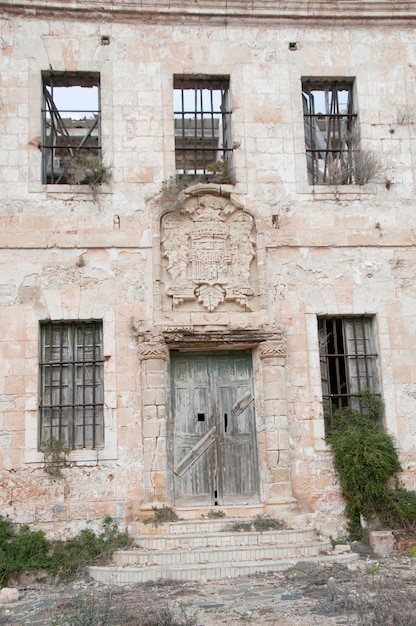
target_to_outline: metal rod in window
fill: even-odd
[[[186,174],[187,164],[187,160],[186,162],[187,157],[185,149],[186,144],[185,131],[185,107],[184,86],[183,81],[181,81],[181,123],[182,145],[182,151],[179,152],[179,155],[182,160],[183,168],[183,173]]]
[[[49,436],[48,438],[50,442],[52,442],[53,436],[53,432],[52,423],[53,425],[52,414],[53,391],[52,384],[52,367],[51,363],[52,359],[52,325],[50,324],[47,328],[48,339],[50,348],[49,349],[49,366],[45,366],[45,370],[48,369],[49,373],[49,405],[50,409],[49,414]]]
[[[92,413],[92,447],[95,448],[96,444],[96,377],[97,357],[96,353],[97,341],[97,328],[95,323],[93,323],[92,330],[92,357],[93,361],[92,368],[92,402],[93,406]]]
[[[342,382],[340,368],[340,358],[343,359],[344,355],[340,355],[338,345],[338,334],[337,329],[336,320],[332,320],[332,329],[334,340],[334,359],[336,382],[336,393],[338,408],[338,410],[342,410],[343,405],[342,398]]]

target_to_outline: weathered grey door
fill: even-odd
[[[217,355],[171,354],[172,388],[173,453],[175,501],[177,505],[227,505],[256,500],[258,496],[258,476],[255,420],[251,357],[249,353],[236,352],[231,354]]]

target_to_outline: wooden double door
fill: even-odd
[[[214,355],[171,353],[172,406],[172,425],[171,434],[174,482],[175,504],[180,506],[241,504],[258,500],[258,464],[251,354],[246,351]]]

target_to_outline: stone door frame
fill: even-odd
[[[286,347],[286,335],[280,328],[272,331],[214,332],[201,333],[185,330],[169,329],[156,335],[144,333],[139,339],[138,349],[141,362],[143,478],[143,498],[140,508],[144,515],[154,507],[173,506],[173,482],[170,443],[168,432],[168,424],[170,416],[170,349],[185,351],[196,350],[201,352],[251,348],[252,352],[256,408],[256,428],[259,463],[260,489],[260,499],[265,513],[276,514],[283,509],[293,509],[296,504],[292,490],[285,373]]]

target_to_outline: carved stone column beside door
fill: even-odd
[[[287,414],[285,362],[286,356],[286,338],[283,332],[276,340],[259,343],[258,353],[263,362],[265,423],[266,429],[267,463],[269,491],[266,503],[267,513],[276,514],[283,508],[290,509],[296,508],[296,500],[293,496],[291,481],[291,470]]]
[[[144,341],[138,344],[138,350],[141,361],[142,395],[142,430],[143,452],[143,471],[144,489],[142,509],[149,509],[160,504],[164,504],[166,500],[167,484],[166,422],[167,408],[166,375],[167,364],[169,357],[169,351],[163,339]]]

